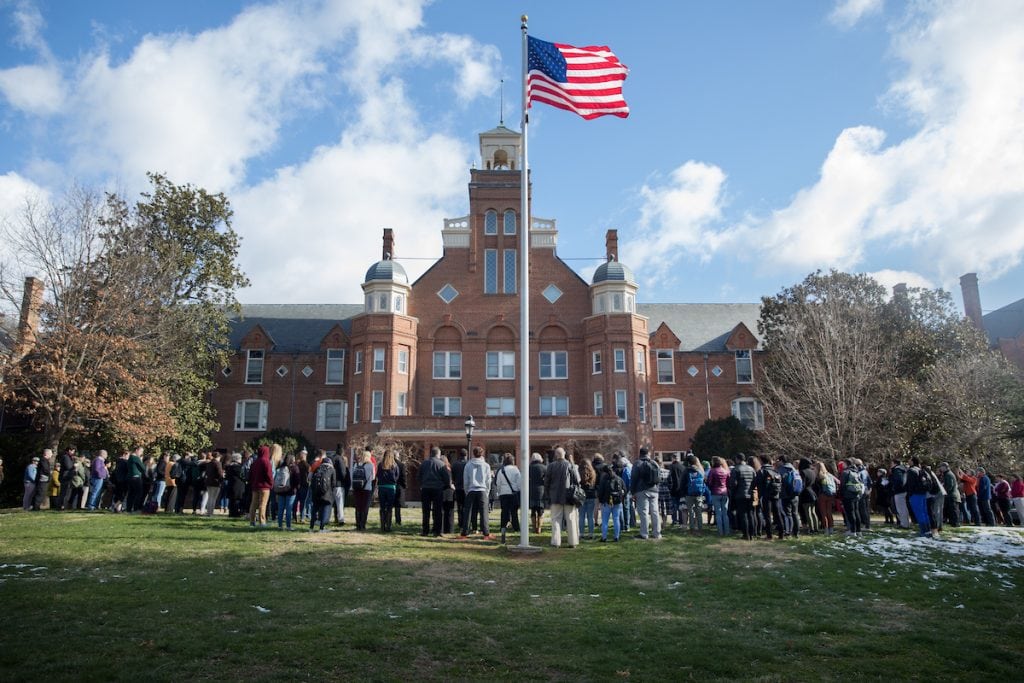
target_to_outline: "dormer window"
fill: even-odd
[[[245,384],[262,384],[262,377],[264,361],[264,350],[247,350],[246,375]]]

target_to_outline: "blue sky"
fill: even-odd
[[[1024,4],[1009,2],[896,3],[880,0],[700,3],[385,1],[160,3],[0,0],[0,216],[15,217],[26,195],[56,198],[72,183],[136,192],[149,169],[229,195],[236,212],[234,225],[243,238],[241,261],[254,285],[239,296],[245,302],[357,302],[364,270],[379,256],[381,228],[395,228],[398,257],[414,277],[440,255],[442,219],[466,213],[468,168],[477,161],[477,133],[498,124],[500,79],[505,78],[505,123],[519,128],[520,13],[528,13],[532,35],[557,42],[609,45],[632,70],[624,88],[632,116],[585,121],[563,111],[538,106],[531,117],[530,149],[535,215],[559,221],[559,254],[587,278],[603,254],[605,230],[619,229],[621,259],[639,275],[643,302],[756,301],[822,267],[873,273],[883,282],[946,287],[959,299],[958,276],[977,270],[985,311],[1024,297]]]

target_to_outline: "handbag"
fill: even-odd
[[[586,494],[576,476],[575,471],[570,464],[570,485],[567,494],[567,502],[571,502],[575,507],[579,508],[584,505],[586,498]]]

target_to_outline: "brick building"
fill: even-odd
[[[489,453],[518,450],[519,255],[521,216],[520,134],[501,126],[480,135],[481,168],[470,171],[468,215],[443,221],[443,255],[417,281],[409,283],[390,228],[383,231],[382,259],[369,267],[363,285],[362,305],[246,305],[232,329],[233,360],[221,372],[211,398],[222,423],[213,437],[216,447],[233,448],[270,427],[301,431],[321,448],[356,447],[377,439],[394,439],[421,451],[434,443],[451,450],[465,444],[464,421],[473,414],[477,427],[473,441],[486,444]],[[758,371],[759,342],[754,335],[759,304],[640,304],[634,273],[617,259],[617,231],[607,231],[605,260],[589,283],[558,257],[556,221],[533,217],[530,229],[530,367],[531,449],[543,452],[557,444],[575,444],[584,449],[636,451],[644,443],[661,452],[684,451],[704,419],[735,414],[752,428],[763,428],[764,418],[753,392]]]

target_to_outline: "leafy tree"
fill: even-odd
[[[692,449],[695,455],[702,459],[709,459],[713,456],[719,456],[724,458],[733,459],[739,454],[754,455],[759,449],[759,443],[757,434],[749,429],[736,417],[731,415],[725,418],[713,419],[707,419],[695,432],[692,442]]]
[[[298,453],[303,447],[312,455],[315,451],[315,446],[300,432],[296,432],[281,428],[275,428],[255,437],[246,443],[247,447],[253,450],[263,445],[271,445],[275,443],[281,445],[284,453]]]
[[[204,394],[213,386],[212,369],[226,352],[227,318],[234,303],[234,290],[247,283],[235,264],[239,240],[230,227],[231,212],[226,197],[189,186],[175,186],[162,176],[150,175],[152,190],[133,205],[113,193],[102,199],[78,189],[53,206],[27,205],[18,224],[5,227],[5,235],[22,267],[42,276],[48,290],[41,308],[41,327],[32,351],[7,367],[3,393],[33,417],[47,444],[55,446],[68,434],[104,434],[116,442],[159,443],[166,447],[195,449],[206,445],[215,420]],[[0,272],[0,287],[11,302],[18,300],[12,266],[6,264]]]

